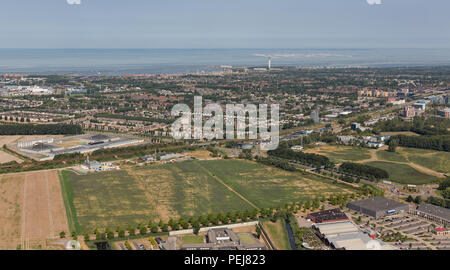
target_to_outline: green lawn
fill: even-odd
[[[183,244],[199,244],[204,243],[204,237],[202,236],[190,235],[186,235],[182,237],[182,240]]]
[[[450,173],[450,152],[437,151],[429,150],[405,148],[403,151],[408,154],[408,159],[412,162],[422,166],[438,172],[445,173]]]
[[[243,232],[245,233],[237,233],[237,235],[241,241],[242,244],[247,245],[257,244],[259,242],[257,238],[251,233]]]
[[[333,162],[337,163],[341,163],[347,161],[353,162],[363,160],[370,159],[370,152],[368,148],[357,147],[337,145],[327,145],[317,148],[305,152],[311,152],[324,155],[330,158]]]
[[[405,162],[407,163],[408,161],[401,153],[397,152],[392,152],[381,150],[376,153],[378,158],[378,159],[387,161],[400,162]]]
[[[378,162],[369,162],[365,164],[383,169],[389,173],[391,181],[403,184],[427,184],[437,180],[437,178],[420,172],[408,165],[395,163],[376,161]]]
[[[269,235],[269,236],[271,240],[278,250],[289,250],[291,249],[285,222],[283,219],[279,219],[278,221],[274,223],[270,221],[263,221],[262,224],[265,229]]]

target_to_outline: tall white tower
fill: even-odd
[[[271,67],[271,56],[269,56],[268,59],[268,68],[270,71]]]

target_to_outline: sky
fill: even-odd
[[[0,0],[0,48],[412,48],[450,48],[450,1],[446,0]]]

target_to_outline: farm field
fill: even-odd
[[[289,250],[291,249],[289,241],[285,222],[283,219],[279,219],[279,220],[275,222],[271,222],[270,220],[262,222],[263,227],[264,227],[268,234],[270,239],[278,250]]]
[[[53,239],[58,238],[61,231],[69,232],[66,215],[57,173],[54,171],[40,171],[20,174],[2,175],[0,179],[0,224],[2,224],[0,231],[0,249],[44,249],[49,248],[47,239]]]
[[[253,162],[238,160],[227,160],[219,161],[199,162],[236,191],[245,197],[258,207],[271,207],[281,205],[290,202],[309,199],[321,196],[327,196],[344,192],[351,192],[323,181],[319,181],[323,179],[309,174],[304,175],[297,173],[284,171],[273,167],[266,166]]]
[[[345,161],[349,161],[353,162],[363,160],[370,159],[371,157],[369,149],[365,148],[337,145],[326,145],[314,148],[303,151],[307,153],[312,153],[324,155],[330,158],[333,162],[337,163],[341,163]]]
[[[326,182],[321,178],[314,176],[305,177],[300,174],[287,172],[252,162],[236,160],[215,160],[211,161],[189,161],[159,165],[153,165],[141,167],[125,167],[120,171],[103,172],[84,175],[78,175],[73,172],[65,171],[60,175],[65,197],[70,226],[80,232],[84,230],[91,231],[108,227],[113,228],[120,226],[124,228],[129,224],[134,225],[152,220],[157,221],[161,219],[167,221],[172,218],[196,216],[229,211],[251,209],[255,207],[275,207],[283,203],[334,193],[352,192]]]
[[[0,164],[8,163],[14,161],[18,163],[22,163],[23,161],[23,160],[9,153],[0,150]]]
[[[427,184],[436,180],[437,178],[433,176],[423,173],[406,164],[388,162],[380,161],[374,161],[366,163],[365,164],[386,170],[389,173],[391,181],[403,184]]]

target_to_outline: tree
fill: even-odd
[[[83,234],[84,241],[86,242],[90,241],[90,237],[88,232],[86,230]]]
[[[414,201],[416,204],[420,204],[422,200],[423,199],[419,196],[416,196],[414,200]]]
[[[147,234],[147,228],[144,226],[140,226],[139,231],[141,235],[143,235]]]
[[[414,200],[412,196],[410,195],[409,195],[406,200],[408,202],[413,202]]]
[[[194,224],[192,224],[193,228],[193,231],[195,235],[198,235],[200,228],[200,226],[198,222],[194,222]]]
[[[129,233],[130,236],[135,236],[136,232],[135,227],[134,227],[130,225],[129,225],[127,229]]]
[[[389,142],[389,146],[388,151],[391,152],[396,152],[396,148],[397,148],[399,143],[398,139],[391,139]]]
[[[61,232],[60,233],[60,238],[65,238],[66,237],[66,233],[63,231]]]
[[[256,224],[256,229],[255,229],[257,236],[258,239],[260,239],[261,235],[261,230],[259,226],[257,225]]]
[[[109,229],[106,229],[106,237],[110,240],[115,238],[115,235],[113,231]]]

